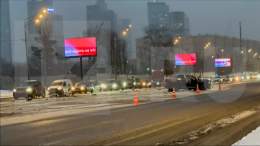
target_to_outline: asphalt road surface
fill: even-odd
[[[1,145],[106,145],[152,145],[173,139],[179,138],[201,126],[231,115],[251,108],[260,104],[260,85],[259,81],[254,83],[240,84],[235,85],[229,90],[202,95],[198,95],[194,97],[188,97],[174,100],[170,100],[125,108],[95,112],[86,115],[84,114],[67,117],[43,120],[29,123],[5,126],[1,127]]]

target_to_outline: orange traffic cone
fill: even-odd
[[[132,104],[137,105],[139,104],[137,96],[137,93],[135,89],[135,92],[134,103]]]
[[[219,81],[219,90],[221,90],[221,83]]]
[[[198,84],[197,85],[197,89],[196,93],[199,94],[200,94],[200,92]]]
[[[172,98],[176,98],[175,92],[175,88],[173,86],[173,89]]]

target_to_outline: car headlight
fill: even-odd
[[[260,75],[257,75],[257,78],[260,78]]]
[[[14,89],[13,88],[13,92],[16,92],[18,90]]]
[[[61,90],[62,88],[63,87],[58,87],[58,90]]]
[[[48,87],[47,90],[50,90],[50,87]]]
[[[248,79],[251,77],[247,76],[247,80]]]
[[[136,82],[134,82],[134,85],[136,85]]]
[[[237,82],[239,79],[237,76],[236,78]]]
[[[157,86],[158,85],[161,83],[157,82]]]
[[[151,83],[148,84],[151,85]]]
[[[232,78],[230,78],[230,81],[232,81]]]
[[[116,87],[118,86],[115,84],[113,84],[114,89]]]
[[[126,83],[124,81],[123,85],[126,86]]]
[[[81,86],[81,90],[84,90],[86,88],[82,87]]]
[[[28,92],[32,92],[32,88],[27,88],[26,91]]]
[[[244,76],[242,76],[242,79],[244,79]]]
[[[143,86],[147,85],[145,84],[147,83],[143,83]]]
[[[74,86],[73,88],[72,86],[72,90],[75,90]]]

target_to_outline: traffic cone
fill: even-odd
[[[219,90],[221,90],[221,83],[219,81]]]
[[[137,105],[139,104],[137,96],[137,93],[135,89],[135,92],[134,103],[132,104]]]
[[[173,89],[172,98],[176,98],[175,92],[175,88],[173,86]]]
[[[198,84],[197,85],[197,89],[196,93],[199,94],[200,94],[200,92]]]

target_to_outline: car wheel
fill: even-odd
[[[87,94],[87,88],[85,91],[85,94]],[[91,91],[91,93],[92,93],[92,92]]]
[[[45,98],[45,90],[41,92],[43,93],[41,94],[42,98]]]
[[[92,94],[93,92],[93,88],[91,92]]]
[[[79,92],[80,95],[82,92]]]
[[[64,95],[64,91],[62,89],[62,91],[59,95],[59,97],[63,97]]]

